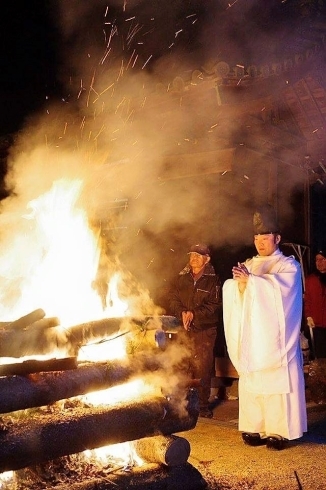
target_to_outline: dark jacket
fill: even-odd
[[[180,272],[176,280],[169,293],[169,312],[176,317],[182,322],[182,311],[192,311],[195,316],[191,325],[191,330],[196,331],[209,329],[218,325],[221,307],[221,286],[219,278],[216,274],[214,269],[210,262],[205,267],[202,275],[194,284],[194,279],[192,275],[190,266],[188,265]]]

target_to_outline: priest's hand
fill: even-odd
[[[233,267],[232,269],[233,279],[237,281],[238,282],[238,286],[240,293],[243,293],[246,287],[250,273],[249,272],[245,265],[238,262],[238,265]]]

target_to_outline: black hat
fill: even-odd
[[[191,252],[197,253],[204,256],[210,256],[210,251],[209,247],[205,244],[201,243],[197,244],[195,244],[191,246],[189,252],[187,253],[193,253]]]
[[[254,213],[253,220],[253,227],[254,235],[264,234],[279,233],[279,229],[274,208],[270,205],[267,204],[258,208]]]
[[[318,255],[322,255],[325,259],[326,257],[326,250],[324,247],[323,249],[319,249],[315,252],[315,256]]]

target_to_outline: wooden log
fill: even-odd
[[[28,356],[43,355],[51,355],[53,351],[62,348],[64,355],[71,356],[65,348],[66,340],[61,328],[57,327],[59,322],[57,318],[45,318],[35,322],[27,327],[16,330],[12,328],[5,328],[0,331],[0,357],[6,357],[19,358]]]
[[[7,413],[19,410],[47,405],[68,398],[111,387],[122,383],[126,381],[132,376],[146,369],[145,365],[139,366],[139,369],[132,366],[127,362],[123,363],[117,362],[87,364],[79,366],[78,369],[52,372],[45,372],[34,374],[30,377],[16,376],[9,376],[0,378],[0,413]],[[154,370],[154,362],[150,368],[151,371]]]
[[[24,329],[33,323],[42,319],[45,317],[45,313],[43,309],[37,309],[18,319],[14,321],[7,323],[5,328],[15,330]]]
[[[138,455],[145,461],[152,463],[160,463],[171,467],[186,464],[190,454],[190,443],[185,438],[174,435],[168,436],[157,436],[140,439],[134,442],[134,446]]]
[[[196,390],[190,390],[186,400],[175,400],[173,404],[163,397],[145,398],[140,401],[124,402],[111,407],[89,408],[76,408],[56,413],[27,416],[25,421],[20,418],[13,423],[11,418],[2,417],[2,432],[0,432],[0,472],[20,469],[34,464],[90,449],[156,435],[169,435],[174,433],[193,429],[197,423],[198,413],[198,396]]]
[[[53,318],[44,318],[44,311],[39,309],[13,322],[3,325],[0,331],[0,357],[12,357],[16,358],[39,355],[51,355],[53,351],[58,349],[62,351],[62,355],[68,357],[76,357],[81,346],[86,345],[90,342],[120,334],[136,331],[154,330],[156,328],[164,328],[168,329],[178,321],[173,317],[166,316],[156,317],[151,317],[127,318],[123,317],[115,318],[108,318],[91,321],[69,327],[63,331],[59,326],[59,319],[55,317]]]
[[[53,371],[58,371],[76,369],[78,365],[77,362],[77,358],[73,357],[68,358],[41,360],[30,360],[24,361],[20,363],[8,364],[4,364],[0,365],[0,376],[7,376],[14,375],[25,376],[33,373]]]

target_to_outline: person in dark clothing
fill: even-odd
[[[209,401],[211,382],[214,369],[214,348],[221,305],[221,286],[219,278],[210,262],[210,250],[206,244],[195,244],[189,249],[189,262],[179,274],[169,293],[169,311],[182,322],[187,343],[190,347],[192,354],[189,369],[193,379],[201,379],[201,385],[199,389],[200,416],[210,418],[214,415],[209,407]]]
[[[315,254],[315,264],[316,270],[308,275],[305,281],[304,304],[304,315],[307,323],[304,332],[305,337],[308,339],[313,352],[313,357],[318,351],[318,357],[325,357],[326,353],[326,347],[325,334],[322,336],[322,332],[326,333],[326,249],[318,250]],[[313,343],[310,334],[310,329],[315,329],[312,336],[314,339]],[[319,330],[319,335],[315,334],[316,330]]]

